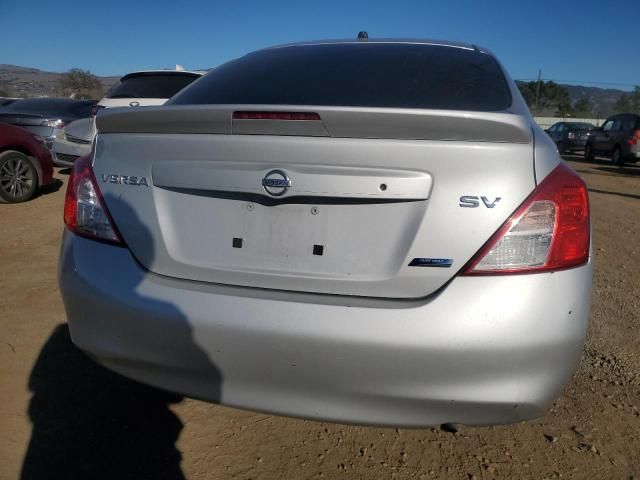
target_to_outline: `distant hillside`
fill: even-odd
[[[563,87],[567,88],[572,103],[578,100],[585,98],[589,100],[594,106],[594,114],[598,114],[595,116],[605,117],[613,113],[613,106],[625,91],[615,89],[607,89],[601,88],[562,84]]]
[[[565,84],[557,84],[567,90],[571,104],[574,105],[576,101],[583,99],[589,100],[593,106],[593,116],[601,118],[606,117],[615,112],[613,106],[621,96],[626,92],[616,89],[606,89],[597,87],[593,87]],[[522,88],[526,84],[532,84],[535,82],[529,82],[515,81]],[[549,116],[554,114],[547,112],[543,115]]]
[[[62,73],[56,72],[49,72],[33,68],[4,64],[0,64],[0,90],[7,90],[10,96],[30,98],[28,97],[54,96],[58,95],[57,88],[58,82]],[[118,76],[102,77],[98,76],[106,92],[120,77]]]

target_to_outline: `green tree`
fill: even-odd
[[[576,117],[588,118],[592,116],[594,107],[593,103],[587,98],[583,98],[576,101],[573,106],[574,113]]]
[[[58,91],[61,96],[82,99],[98,99],[102,97],[103,93],[103,87],[99,79],[89,71],[85,71],[74,67],[62,75],[58,82]]]
[[[533,81],[529,82],[519,82],[518,85],[520,91],[533,114],[541,116],[550,115],[560,115],[565,116],[574,114],[571,104],[568,90],[564,87],[552,81],[545,82],[541,81],[539,87],[539,92],[536,106],[536,96],[538,88],[538,81]]]
[[[0,97],[12,97],[12,95],[11,91],[8,87],[4,85],[0,85]]]
[[[618,101],[614,105],[614,113],[635,113],[640,114],[640,86],[635,86],[633,91],[628,93],[622,94]]]

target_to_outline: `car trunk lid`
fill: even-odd
[[[534,188],[532,136],[523,118],[507,113],[483,113],[319,107],[273,107],[269,111],[316,112],[321,120],[302,125],[303,120],[236,120],[232,112],[261,110],[256,106],[237,106],[172,106],[124,112],[101,112],[97,120],[99,133],[95,153],[94,169],[109,210],[133,255],[148,269],[159,274],[203,282],[317,293],[397,298],[419,298],[437,291],[462,267]],[[460,196],[486,197],[478,208],[466,208],[460,204]]]

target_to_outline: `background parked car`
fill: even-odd
[[[129,73],[121,78],[117,84],[112,87],[98,104],[97,108],[110,107],[162,105],[170,98],[185,87],[202,76],[205,72],[178,70],[156,70],[154,71],[142,71]]]
[[[94,117],[88,117],[72,122],[63,129],[58,131],[52,148],[54,164],[59,167],[71,167],[77,158],[90,153],[93,140],[95,133],[95,124]]]
[[[0,123],[0,201],[15,203],[26,201],[34,196],[38,189],[53,182],[53,166],[51,152],[46,146],[42,138],[18,127]]]
[[[94,108],[94,112],[102,108],[133,106],[131,107],[159,105],[164,103],[183,88],[202,76],[205,72],[198,72],[179,70],[159,70],[134,72],[123,76],[119,81]],[[96,132],[94,117],[77,120],[69,125],[62,131],[58,132],[52,149],[54,153],[54,162],[57,166],[66,167],[71,167],[76,159],[89,153]]]
[[[15,98],[0,97],[0,107],[2,106],[9,105],[19,99]]]
[[[637,161],[640,157],[640,115],[634,114],[618,114],[610,117],[606,120],[602,127],[593,129],[590,133],[585,146],[584,156],[586,160],[592,160],[595,155],[609,156],[614,163],[621,165],[628,161]]]
[[[558,122],[550,127],[546,131],[555,142],[560,153],[563,153],[575,150],[582,150],[585,146],[589,131],[596,127],[593,124],[580,122]]]
[[[48,147],[52,147],[56,134],[67,124],[77,119],[89,117],[96,102],[95,100],[78,100],[58,98],[40,98],[36,99],[22,99],[0,108],[0,122],[19,126],[43,138]]]

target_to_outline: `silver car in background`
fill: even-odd
[[[91,151],[92,144],[96,133],[95,126],[95,118],[91,116],[73,122],[57,132],[52,148],[54,164],[59,167],[73,167],[74,162],[81,156],[88,155]]]
[[[474,45],[420,40],[348,40],[292,44],[257,51],[221,66],[187,88],[162,107],[112,109],[97,116],[98,135],[92,156],[76,164],[67,193],[59,281],[74,342],[105,366],[142,382],[212,402],[286,415],[362,424],[417,426],[458,423],[482,425],[514,422],[539,416],[559,394],[579,362],[589,315],[592,272],[588,197],[584,182],[561,160],[552,141],[534,122],[514,83],[491,53]]]

